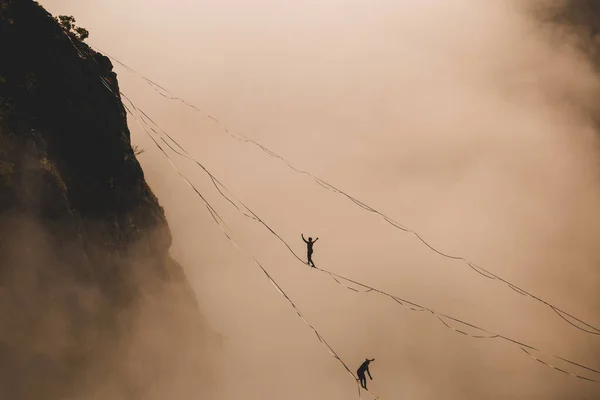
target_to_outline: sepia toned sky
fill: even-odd
[[[438,256],[410,235],[401,232],[341,196],[328,191],[251,145],[232,139],[223,129],[242,133],[415,230],[444,252],[463,256],[585,320],[600,326],[600,254],[595,243],[600,235],[600,158],[597,132],[591,121],[600,83],[569,34],[544,27],[526,12],[526,0],[306,0],[301,2],[224,0],[41,0],[50,13],[73,15],[90,33],[89,42],[219,119],[219,123],[159,95],[140,78],[115,64],[122,90],[302,255],[305,250],[300,234],[319,238],[313,258],[317,265],[596,369],[600,368],[600,339],[569,326],[551,310],[475,273],[465,264]],[[202,192],[229,225],[236,241],[264,265],[305,315],[354,371],[366,357],[373,358],[369,387],[383,399],[454,400],[507,399],[598,399],[600,387],[548,369],[503,341],[473,339],[454,333],[429,314],[412,312],[374,293],[357,294],[299,263],[262,225],[244,217],[216,192],[207,176],[190,162],[172,155],[177,165]],[[226,338],[219,391],[221,399],[348,399],[357,395],[355,383],[253,263],[230,245],[200,201],[130,116],[133,143],[145,150],[139,157],[149,183],[165,209],[174,237],[172,255],[182,263],[211,325]]]

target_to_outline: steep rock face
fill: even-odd
[[[30,0],[0,0],[0,398],[13,399],[105,398],[118,399],[165,399],[191,395],[201,383],[195,376],[205,372],[201,359],[205,357],[210,334],[205,327],[181,267],[170,258],[171,235],[162,209],[144,179],[144,175],[131,147],[125,110],[120,100],[117,80],[109,60],[66,33],[42,7]]]

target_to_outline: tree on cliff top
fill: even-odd
[[[60,15],[56,19],[62,27],[72,34],[76,36],[79,40],[83,41],[89,37],[89,31],[86,29],[75,25],[76,20],[73,16]]]

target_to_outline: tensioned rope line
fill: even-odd
[[[416,311],[420,312],[425,311],[430,313],[435,317],[446,327],[457,333],[477,339],[494,339],[498,338],[518,346],[535,360],[555,370],[583,380],[594,382],[599,382],[599,381],[558,368],[532,355],[529,351],[534,351],[543,354],[538,348],[503,335],[495,333],[486,329],[470,323],[463,320],[404,299],[373,287],[321,268],[315,268],[316,270],[329,275],[339,284],[346,288],[356,292],[357,290],[349,286],[342,283],[339,279],[353,284],[365,289],[365,293],[374,292],[390,298],[400,305],[412,311]],[[190,159],[203,169],[213,182],[217,182],[241,204],[254,218],[254,219],[262,224],[283,243],[294,257],[304,264],[304,261],[296,254],[288,243],[259,217],[254,211],[247,206],[240,200],[207,169],[200,162],[195,159],[183,148],[184,155],[169,145],[172,151],[181,156]],[[446,320],[450,320],[477,330],[486,334],[485,336],[470,334],[462,330],[456,328],[447,323]],[[600,375],[600,371],[555,355],[544,354],[545,356],[560,360],[570,364]],[[228,198],[220,191],[219,192],[222,196],[228,199],[231,204],[234,204],[232,200]],[[160,131],[166,132],[157,125]],[[236,207],[241,213],[240,207]],[[176,146],[181,147],[177,142]],[[129,102],[132,101],[126,97]]]
[[[456,256],[443,252],[425,240],[417,231],[407,228],[382,212],[366,204],[344,191],[307,171],[297,168],[288,160],[282,156],[270,150],[256,141],[238,132],[233,133],[228,129],[216,118],[202,111],[192,104],[174,94],[158,84],[100,49],[104,54],[132,73],[142,78],[159,94],[167,99],[180,101],[186,106],[192,108],[203,116],[211,119],[221,126],[226,133],[234,139],[253,144],[270,156],[279,159],[288,167],[298,173],[307,175],[323,188],[346,197],[356,205],[367,211],[378,215],[386,222],[395,228],[414,235],[420,241],[431,250],[443,257],[450,259],[463,261],[469,267],[483,277],[501,282],[517,293],[530,298],[548,307],[567,323],[584,332],[594,335],[600,335],[600,329],[543,299],[490,271],[476,264],[463,256]],[[574,321],[584,326],[578,326]]]
[[[275,288],[288,302],[294,309],[299,317],[308,327],[312,329],[320,343],[324,346],[330,355],[340,362],[346,371],[357,381],[359,398],[361,398],[361,388],[358,379],[343,360],[319,332],[305,317],[293,301],[257,259],[237,244],[237,243],[227,231],[228,228],[222,219],[206,199],[200,192],[185,176],[177,167],[167,153],[149,131],[140,122],[132,111],[124,104],[127,111],[135,120],[139,127],[141,128],[168,160],[170,164],[176,171],[196,193],[202,200],[213,217],[214,221],[233,246],[257,265],[265,275],[269,281]],[[140,111],[129,98],[121,92],[121,94],[129,103],[134,110]],[[378,400],[379,396],[369,392]],[[216,219],[215,215],[219,216]]]
[[[224,221],[201,193],[187,178],[178,168],[166,152],[144,126],[142,126],[137,118],[125,104],[121,102],[126,111],[132,116],[140,127],[150,138],[157,147],[165,156],[171,165],[176,171],[204,202],[214,221],[230,242],[242,253],[253,260],[266,276],[270,282],[289,303],[296,311],[297,315],[301,318],[303,322],[313,330],[321,344],[328,350],[329,354],[339,361],[344,368],[353,378],[357,383],[358,395],[361,399],[361,386],[358,379],[341,358],[312,324],[311,325],[291,299],[283,290],[261,264],[250,254],[240,247],[226,231],[227,226]],[[120,101],[120,97],[114,92],[110,86],[102,76],[99,76],[101,82],[116,99]],[[77,51],[80,57],[82,57],[81,52],[71,39],[68,32],[64,32]],[[138,110],[131,100],[121,92],[120,94],[123,95],[134,109]],[[376,400],[380,397],[371,392]],[[224,194],[219,190],[222,196]],[[215,187],[218,188],[215,183]]]
[[[390,217],[375,209],[369,206],[338,188],[306,171],[300,169],[296,167],[287,160],[251,139],[237,132],[236,134],[243,137],[244,141],[255,144],[270,156],[280,159],[290,168],[299,173],[308,175],[318,184],[322,187],[335,193],[341,194],[349,199],[355,204],[367,211],[380,215],[387,223],[399,230],[412,234],[420,241],[431,250],[443,257],[450,259],[463,261],[473,270],[480,275],[488,279],[497,280],[505,284],[512,290],[521,295],[526,296],[543,304],[548,307],[558,315],[563,320],[574,327],[586,333],[594,335],[600,335],[600,329],[588,323],[566,311],[519,287],[511,282],[476,264],[461,256],[454,256],[446,253],[439,250],[428,242],[417,232],[411,229],[405,227]],[[576,321],[589,329],[583,328],[572,322],[572,320]],[[209,117],[219,123],[221,122],[211,116]],[[168,99],[180,99],[172,97]],[[182,100],[187,106],[189,104]],[[152,85],[152,81],[148,82]],[[231,133],[227,131],[232,137]]]
[[[518,341],[509,338],[505,336],[493,333],[477,326],[447,315],[439,313],[431,309],[421,306],[416,303],[408,301],[381,291],[377,289],[334,273],[323,270],[322,271],[365,288],[367,292],[374,291],[387,296],[395,300],[395,301],[413,311],[428,311],[434,315],[447,327],[459,333],[477,338],[500,338],[518,345],[523,351],[542,364],[566,374],[582,379],[595,382],[599,382],[598,381],[568,372],[549,364],[530,354],[525,348],[540,352],[539,350],[534,347]],[[458,330],[452,327],[439,317],[442,316],[447,318],[490,334],[491,336],[484,337],[480,336],[470,335],[463,331]],[[180,172],[170,158],[154,138],[150,135],[148,131],[144,129],[145,133],[149,135],[153,141],[168,159],[171,164],[193,188],[193,185]],[[550,356],[555,358],[596,373],[600,375],[600,371],[595,370],[578,363],[576,363],[564,358],[556,356]],[[222,227],[217,218],[213,215],[214,220],[232,243],[235,243]],[[352,373],[339,357],[336,357],[344,366],[349,373],[355,378],[354,374]],[[102,82],[107,88],[112,93],[116,96],[108,84],[101,78]],[[196,190],[197,193],[205,203],[208,203],[202,195]],[[315,329],[316,336],[321,340],[322,338]],[[270,277],[264,268],[259,264],[265,274]],[[295,255],[284,240],[280,238],[289,249]],[[127,110],[131,115],[135,117],[128,108]],[[213,208],[207,204],[209,211]],[[279,237],[273,230],[269,228],[273,233]],[[293,306],[291,299],[287,298]],[[359,386],[359,397],[360,395],[360,384]],[[136,118],[136,122],[141,126]],[[331,355],[335,356],[335,352]],[[130,102],[133,107],[135,106]],[[419,307],[418,309],[413,307]],[[301,313],[298,313],[301,317]],[[252,257],[257,262],[256,260]]]

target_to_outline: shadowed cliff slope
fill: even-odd
[[[197,378],[206,371],[201,359],[207,357],[211,334],[205,326],[181,267],[169,257],[171,236],[162,208],[145,181],[143,172],[131,147],[125,111],[118,96],[118,83],[109,60],[68,35],[41,6],[31,0],[0,0],[0,398],[21,399],[95,398],[152,399],[180,398],[194,394],[197,398],[203,383]],[[114,93],[106,88],[99,77],[104,77]],[[84,48],[83,58],[74,45]]]

